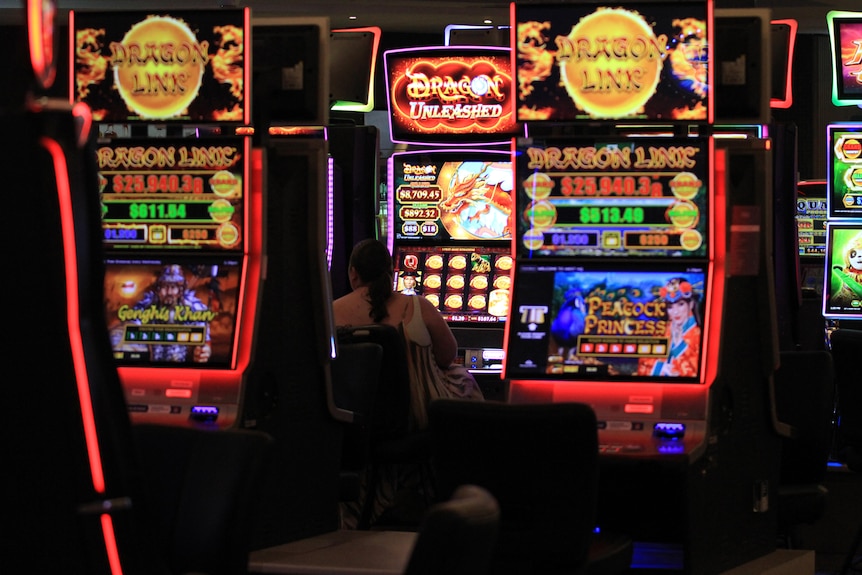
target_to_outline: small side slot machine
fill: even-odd
[[[459,342],[459,359],[472,371],[488,397],[502,398],[505,393],[501,376],[503,361],[503,328],[508,312],[511,289],[513,201],[512,165],[507,145],[515,130],[513,78],[509,48],[488,46],[433,46],[385,51],[389,120],[392,142],[408,146],[408,151],[393,153],[388,162],[387,240],[396,265],[395,290],[423,295],[441,311]]]
[[[230,427],[237,423],[245,370],[250,360],[262,251],[260,190],[251,186],[251,144],[240,128],[250,123],[247,71],[242,55],[249,53],[249,10],[181,11],[155,15],[144,11],[70,13],[70,63],[73,100],[87,103],[100,127],[96,150],[106,267],[104,301],[113,352],[133,422]]]
[[[838,327],[857,329],[862,323],[862,142],[862,124],[849,122],[827,125],[827,177],[826,184],[827,216],[825,238],[825,256],[823,276],[822,307],[823,315],[827,320],[827,332]],[[857,29],[862,29],[862,17],[860,17]]]

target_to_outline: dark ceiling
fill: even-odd
[[[242,0],[148,0],[145,9],[198,9],[224,7],[250,7],[254,20],[281,17],[310,17],[329,16],[331,28],[378,26],[385,32],[405,32],[442,33],[449,24],[481,25],[487,21],[494,25],[508,25],[510,0]],[[715,8],[769,8],[773,19],[792,18],[798,20],[802,33],[826,33],[826,13],[830,10],[860,10],[860,0],[715,0]],[[58,0],[61,21],[69,10],[92,10],[143,9],[144,5],[122,0]],[[21,0],[0,0],[0,17],[7,21],[16,18],[22,4]]]

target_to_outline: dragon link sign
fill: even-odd
[[[489,134],[510,132],[515,126],[512,101],[512,77],[508,55],[492,56],[438,57],[434,56],[407,58],[400,60],[390,74],[392,81],[390,96],[392,119],[403,130],[421,134]]]

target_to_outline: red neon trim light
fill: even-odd
[[[79,312],[79,301],[76,247],[74,233],[74,221],[66,159],[61,146],[54,140],[43,136],[41,144],[51,154],[54,164],[59,200],[61,222],[64,241],[64,255],[66,274],[67,322],[79,398],[90,465],[93,487],[99,493],[104,493],[105,485],[88,377],[82,339]]]
[[[709,279],[711,295],[707,300],[704,317],[704,326],[705,342],[702,359],[701,382],[711,385],[718,376],[721,335],[725,281],[726,237],[727,220],[726,215],[726,180],[727,162],[725,150],[715,148],[714,138],[710,138],[710,146],[713,165],[710,176],[710,186],[713,191],[711,207],[712,223],[710,237],[710,253]]]
[[[771,98],[770,103],[770,108],[786,109],[791,107],[793,103],[792,90],[792,77],[793,61],[798,25],[796,19],[783,19],[781,20],[773,20],[770,24],[786,25],[790,28],[789,39],[789,43],[787,48],[786,79],[783,98]]]
[[[714,51],[710,50],[708,55],[707,72],[707,85],[708,89],[707,104],[707,121],[710,125],[714,123],[715,111],[714,97],[715,91],[714,70],[715,66]],[[707,2],[707,46],[714,46],[715,25],[714,10],[714,2],[711,0]]]
[[[111,573],[114,575],[121,575],[123,572],[112,519],[109,514],[102,514],[100,517],[103,533],[106,545],[106,550]]]
[[[83,148],[88,139],[92,125],[92,112],[88,105],[81,103],[76,103],[72,109],[72,114],[80,123],[78,127],[80,128],[78,135],[78,145]]]
[[[77,254],[74,230],[74,220],[66,158],[61,146],[54,140],[44,136],[40,142],[53,159],[63,240],[66,284],[67,314],[67,325],[85,438],[93,487],[96,493],[105,493],[105,483],[91,394],[80,323],[77,263]],[[111,517],[103,513],[100,517],[107,556],[112,574],[119,575],[123,573]]]

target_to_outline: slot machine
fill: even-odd
[[[500,376],[503,360],[503,332],[511,291],[513,199],[512,165],[507,145],[515,128],[509,48],[466,46],[450,47],[434,46],[386,51],[385,56],[390,132],[393,143],[407,144],[407,150],[393,153],[388,162],[387,240],[395,264],[395,289],[404,293],[417,293],[427,298],[441,311],[459,343],[459,359],[472,371],[488,395],[502,394]]]
[[[88,104],[100,129],[96,148],[105,260],[104,301],[112,349],[133,422],[232,427],[238,423],[244,376],[250,361],[261,272],[262,236],[262,189],[252,186],[252,142],[240,129],[250,123],[248,71],[242,56],[249,53],[250,12],[246,9],[182,11],[162,15],[140,12],[70,12],[70,76],[72,100]]]
[[[779,422],[773,420],[769,394],[777,359],[771,252],[771,157],[767,140],[722,140],[713,135],[712,58],[713,10],[711,2],[649,2],[609,8],[598,5],[512,5],[513,55],[521,89],[517,109],[527,135],[512,141],[516,213],[510,318],[506,325],[504,378],[508,379],[510,403],[573,401],[589,404],[597,415],[601,466],[600,527],[630,533],[647,568],[673,568],[686,573],[716,573],[769,554],[775,548],[776,514],[768,502],[777,485]],[[618,36],[611,44],[604,33],[613,28]]]
[[[827,322],[827,333],[836,328],[843,327],[856,330],[862,323],[862,142],[862,124],[846,122],[827,125],[827,161],[825,243],[823,266],[822,313]],[[862,29],[862,15],[858,19],[857,29]]]

